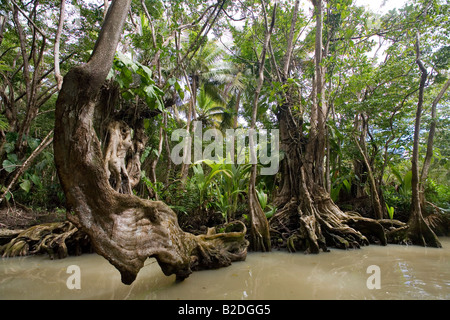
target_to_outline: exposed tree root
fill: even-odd
[[[14,230],[4,229],[0,229],[0,255],[2,246],[8,243],[13,239],[17,237],[23,230]]]
[[[271,218],[270,223],[272,234],[272,246],[285,247],[290,251],[303,251],[307,253],[318,253],[321,249],[328,252],[328,247],[343,249],[356,248],[372,243],[386,245],[391,239],[391,242],[400,241],[399,233],[395,234],[394,230],[403,230],[408,228],[406,224],[395,220],[376,220],[363,217],[355,212],[342,212],[321,187],[315,186],[311,193],[306,184],[301,181],[300,185],[300,200],[294,197],[288,202]],[[305,182],[305,176],[302,172],[301,178]]]
[[[133,248],[133,245],[139,245],[139,239],[143,240],[148,239],[138,227],[131,234],[129,229],[130,225],[126,226],[122,225],[115,230],[116,235],[115,240],[118,236],[127,251],[137,249],[143,256],[143,261],[148,256],[155,255],[164,273],[168,275],[175,273],[178,280],[183,280],[193,271],[205,269],[217,268],[229,266],[233,261],[241,261],[246,259],[248,242],[245,238],[246,228],[242,222],[234,221],[226,226],[224,233],[216,233],[212,227],[207,234],[196,236],[192,234],[181,232],[176,235],[172,235],[170,243],[166,241],[164,232],[156,230],[152,236],[154,242],[150,245]],[[61,259],[66,257],[70,254],[78,255],[86,251],[91,251],[91,242],[87,234],[79,230],[72,222],[65,222],[47,223],[34,226],[19,233],[8,243],[0,247],[0,254],[4,257],[12,257],[36,254],[49,254],[51,259],[57,258]],[[119,263],[114,259],[114,255],[110,255],[109,261],[118,265],[124,283],[131,283],[135,278],[140,268],[140,259],[134,259],[128,263]],[[175,230],[180,231],[177,226],[172,225],[172,219],[166,219],[168,232]],[[75,217],[74,222],[78,222]]]
[[[59,222],[42,224],[31,227],[23,231],[8,243],[0,248],[0,254],[4,257],[26,256],[27,255],[42,253],[48,253],[51,259],[58,258],[64,258],[68,256],[69,252],[78,255],[90,248],[90,241],[87,235],[83,232],[79,230],[71,223],[67,221],[65,222]]]
[[[121,33],[131,4],[130,0],[112,2],[92,54],[88,62],[72,69],[65,75],[63,85],[56,102],[54,149],[55,163],[70,211],[75,213],[72,220],[78,228],[89,235],[94,250],[108,260],[121,274],[123,283],[128,284],[132,283],[148,257],[155,257],[165,275],[175,274],[178,280],[185,279],[194,269],[219,267],[229,265],[231,261],[241,260],[246,257],[248,242],[245,238],[246,229],[242,223],[237,223],[231,231],[215,235],[197,236],[185,232],[179,227],[176,214],[168,206],[161,202],[141,199],[132,194],[130,179],[125,176],[127,169],[122,161],[125,151],[131,148],[127,126],[114,125],[111,138],[114,134],[119,145],[113,146],[103,154],[100,142],[95,129],[93,118],[99,102],[100,90],[110,71]],[[115,180],[112,187],[109,177]]]

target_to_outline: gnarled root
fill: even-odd
[[[27,229],[18,234],[14,239],[0,248],[0,254],[4,257],[9,257],[22,256],[41,253],[48,253],[51,259],[56,257],[61,259],[67,257],[70,251],[76,254],[81,254],[84,248],[90,248],[89,239],[85,233],[79,230],[71,223],[67,221],[65,222],[47,223],[34,226]]]
[[[217,268],[229,266],[234,261],[242,261],[246,259],[248,241],[245,239],[246,229],[245,225],[239,221],[234,221],[227,225],[224,233],[220,233],[216,234],[215,231],[210,232],[206,235],[202,235],[196,236],[197,247],[192,251],[191,269],[195,271],[197,270]]]
[[[342,249],[355,248],[372,243],[383,245],[393,242],[398,243],[409,226],[397,220],[376,220],[363,217],[355,212],[343,212],[334,204],[327,193],[320,188],[316,188],[314,197],[305,192],[301,202],[294,197],[272,217],[270,221],[272,236],[272,242],[274,246],[285,247],[290,251],[303,251],[307,253],[317,253],[321,250],[328,251],[327,247],[333,247]]]
[[[123,283],[130,284],[134,281],[139,271],[148,257],[155,257],[165,275],[176,275],[177,280],[182,280],[186,278],[195,270],[224,267],[230,265],[234,261],[240,261],[246,258],[248,242],[245,238],[246,228],[241,222],[235,222],[226,228],[224,233],[201,235],[196,236],[190,233],[184,232],[178,225],[176,214],[166,205],[162,202],[145,200],[133,196],[114,194],[121,198],[119,207],[111,207],[104,211],[100,219],[94,222],[90,212],[84,212],[79,208],[78,216],[83,223],[80,227],[88,233],[91,238],[95,251],[107,259],[121,274]]]

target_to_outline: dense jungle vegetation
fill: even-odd
[[[450,210],[450,137],[449,78],[450,38],[448,2],[439,0],[413,0],[383,14],[375,13],[351,0],[278,1],[228,0],[209,1],[187,0],[133,0],[126,10],[123,31],[108,75],[95,99],[97,107],[93,122],[103,153],[112,189],[121,194],[133,194],[145,199],[162,201],[175,212],[181,228],[194,234],[205,234],[211,226],[223,231],[227,223],[238,220],[245,224],[251,249],[267,251],[275,247],[315,252],[328,246],[353,247],[370,242],[385,243],[377,228],[411,230],[402,241],[439,246],[426,235],[419,241],[411,233],[429,233],[411,221],[423,221],[433,234],[443,235],[448,233]],[[76,207],[74,199],[67,207],[67,190],[62,189],[54,155],[55,124],[67,127],[66,119],[55,114],[58,96],[64,91],[63,76],[95,58],[93,51],[107,17],[106,13],[114,1],[44,0],[5,0],[0,5],[0,174],[1,202],[0,229],[23,229],[43,222],[66,221],[66,210]],[[228,129],[280,130],[279,171],[272,175],[260,175],[263,164],[250,164],[248,152],[243,164],[229,163],[219,156],[216,162],[205,160],[186,164],[173,162],[170,155],[179,143],[172,135],[178,129],[184,129],[193,136],[195,120],[203,130],[216,129],[225,136]],[[107,163],[115,126],[129,137],[118,139],[123,154],[126,170],[117,174]],[[387,236],[387,241],[398,241],[400,235]],[[73,153],[65,161],[77,158]]]

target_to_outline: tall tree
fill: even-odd
[[[427,149],[420,176],[420,187],[421,205],[423,209],[425,205],[425,193],[424,186],[426,182],[430,168],[432,157],[433,159],[433,143],[436,130],[437,122],[437,111],[436,109],[439,102],[442,98],[447,90],[450,86],[450,78],[443,86],[438,94],[432,103],[431,116],[431,123],[427,143]]]
[[[256,159],[253,159],[249,184],[249,193],[250,227],[250,241],[252,249],[256,251],[270,251],[270,235],[268,222],[259,202],[256,192],[256,182],[257,170]],[[264,19],[265,31],[263,46],[258,65],[258,74],[257,85],[252,106],[252,112],[250,130],[254,131],[256,126],[256,120],[259,97],[264,81],[264,67],[270,39],[275,23],[277,9],[277,5],[274,4],[270,27],[268,23],[265,1],[261,1]],[[256,145],[255,136],[251,133],[249,134],[250,156],[252,158],[256,158]]]
[[[84,230],[90,237],[96,252],[103,256],[119,270],[124,283],[129,284],[134,281],[145,260],[151,256],[155,257],[166,275],[175,274],[180,281],[185,278],[195,269],[218,267],[229,265],[232,261],[245,259],[247,246],[245,238],[245,225],[236,222],[228,233],[196,236],[182,231],[178,225],[175,213],[165,204],[141,199],[133,195],[119,193],[110,186],[106,172],[100,142],[94,129],[93,116],[97,107],[100,90],[112,66],[116,50],[129,9],[131,0],[116,0],[111,3],[91,56],[88,62],[72,69],[66,74],[56,105],[56,115],[54,145],[55,162],[62,186],[66,195],[68,207],[76,215],[68,214],[68,219]]]
[[[437,237],[431,229],[429,225],[424,221],[422,213],[420,197],[420,190],[419,157],[419,144],[421,121],[425,87],[428,74],[427,70],[424,65],[421,57],[420,48],[420,36],[417,31],[415,44],[416,58],[416,62],[419,67],[421,74],[416,114],[415,120],[413,146],[413,151],[411,160],[412,170],[412,210],[408,224],[409,224],[408,236],[413,242],[413,243],[425,246],[442,247]]]
[[[331,199],[329,194],[324,187],[323,168],[325,151],[326,119],[327,115],[323,85],[324,74],[323,61],[323,1],[313,1],[316,20],[314,68],[313,95],[310,117],[310,129],[307,137],[303,127],[303,119],[298,114],[294,117],[295,109],[299,108],[296,95],[298,91],[288,82],[289,74],[284,74],[285,89],[282,93],[283,98],[278,105],[278,117],[280,132],[280,148],[284,154],[284,158],[281,164],[282,176],[281,185],[275,201],[279,209],[270,221],[271,228],[280,232],[290,232],[287,242],[289,250],[300,250],[312,253],[318,253],[321,249],[326,252],[328,244],[339,248],[357,247],[368,243],[368,239],[377,238],[380,243],[386,244],[387,240],[383,227],[377,221],[342,212]],[[293,37],[289,37],[288,42],[294,41]],[[290,70],[286,66],[282,70]]]

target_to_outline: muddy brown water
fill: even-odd
[[[257,253],[249,253],[246,261],[233,263],[230,267],[220,269],[195,272],[183,282],[176,284],[174,276],[165,276],[154,259],[148,259],[133,285],[128,286],[121,283],[119,272],[103,258],[95,254],[90,254],[51,261],[45,256],[35,256],[5,259],[0,259],[0,299],[257,299],[434,299],[450,299],[450,238],[440,238],[443,248],[439,249],[414,246],[389,245],[385,247],[373,245],[356,250],[334,250],[316,255],[292,254],[285,252]],[[73,264],[79,268],[75,271],[70,268]],[[376,283],[380,287],[371,289]],[[79,283],[79,289],[73,285]]]

